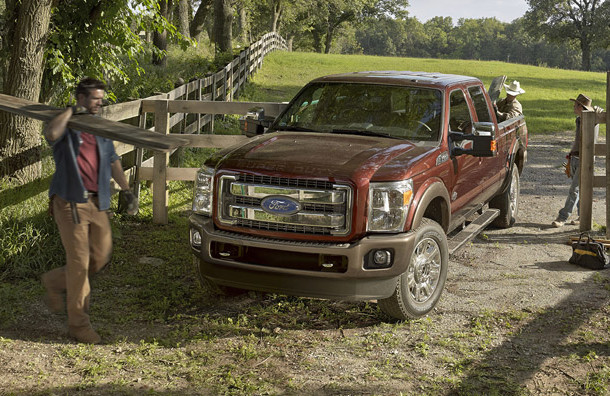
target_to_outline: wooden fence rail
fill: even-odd
[[[264,107],[267,115],[278,115],[282,108],[282,103],[255,103],[231,102],[244,86],[250,76],[261,67],[265,56],[271,51],[287,49],[286,41],[276,33],[268,33],[243,51],[228,64],[216,73],[201,79],[190,81],[169,92],[137,100],[104,107],[101,112],[102,117],[115,121],[123,121],[128,120],[143,128],[166,134],[179,133],[192,142],[188,147],[198,147],[221,148],[228,147],[244,139],[246,137],[231,135],[214,135],[214,114],[244,114],[253,106]],[[155,153],[146,160],[144,150],[124,143],[114,143],[118,155],[124,156],[133,154],[134,160],[126,170],[135,186],[135,193],[139,195],[139,180],[153,180],[153,222],[158,223],[167,223],[167,180],[193,180],[197,169],[168,168],[170,153]],[[154,119],[147,115],[154,114]]]

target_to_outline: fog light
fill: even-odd
[[[201,235],[198,230],[192,229],[191,230],[191,243],[193,247],[200,248],[202,243],[202,240]]]
[[[374,253],[374,257],[373,258],[375,265],[380,266],[387,266],[391,261],[391,254],[389,251],[385,250],[379,250]]]
[[[393,249],[381,249],[379,250],[372,250],[365,256],[364,265],[364,269],[383,269],[391,267],[393,263]]]

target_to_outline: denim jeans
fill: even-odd
[[[559,212],[557,220],[565,222],[569,217],[576,207],[578,215],[580,216],[579,211],[579,188],[580,168],[580,164],[579,157],[572,156],[570,161],[571,169],[572,180],[564,206]]]

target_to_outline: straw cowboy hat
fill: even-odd
[[[592,111],[594,110],[592,106],[592,101],[590,98],[583,94],[579,94],[576,99],[570,99],[570,100],[575,102],[582,106],[585,110]]]
[[[510,85],[504,84],[505,89],[507,94],[514,96],[525,93],[525,89],[524,91],[520,86],[520,84],[518,81],[514,80]]]

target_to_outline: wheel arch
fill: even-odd
[[[415,209],[410,228],[412,230],[418,228],[421,224],[423,218],[428,218],[438,223],[443,229],[446,232],[449,226],[450,220],[450,200],[448,191],[442,182],[436,181],[426,187],[424,191],[416,202],[417,207]]]

